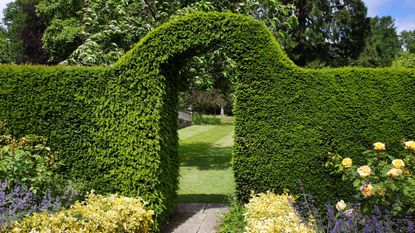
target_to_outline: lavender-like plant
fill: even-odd
[[[3,228],[12,222],[20,219],[35,212],[47,211],[51,213],[55,213],[63,208],[68,208],[72,204],[73,204],[78,197],[78,193],[74,191],[71,187],[68,187],[62,196],[53,197],[49,191],[44,196],[39,196],[35,194],[24,185],[15,184],[11,187],[7,179],[0,182],[0,228]]]
[[[300,196],[293,205],[304,222],[312,220],[317,232],[338,233],[358,232],[373,233],[387,233],[396,232],[415,233],[415,224],[413,220],[415,216],[413,212],[408,212],[403,215],[389,210],[382,206],[374,206],[374,211],[370,214],[363,214],[363,212],[359,211],[361,205],[357,204],[353,205],[343,210],[338,210],[332,205],[328,203],[325,206],[325,214],[319,214],[322,212],[317,209],[312,195],[308,194],[301,194]]]

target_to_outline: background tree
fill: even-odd
[[[36,8],[37,15],[44,21],[47,26],[47,28],[43,34],[42,39],[42,47],[49,57],[49,63],[54,64],[58,63],[68,58],[73,52],[77,48],[82,44],[85,39],[85,35],[82,29],[82,24],[80,20],[80,12],[84,6],[84,0],[40,0]]]
[[[37,0],[17,0],[8,4],[4,11],[4,17],[3,21],[7,32],[7,37],[9,40],[10,49],[12,50],[11,58],[13,62],[20,64],[24,63],[39,64],[44,64],[48,59],[43,50],[41,40],[44,29],[45,30],[46,26],[40,18],[36,15],[35,8],[38,2]]]
[[[410,52],[411,53],[415,54],[415,30],[411,30],[413,31],[402,31],[400,35],[400,39],[401,43],[406,51]]]
[[[10,63],[12,62],[11,57],[11,52],[9,40],[7,36],[6,30],[0,25],[0,63]]]
[[[391,65],[394,58],[401,50],[400,44],[393,18],[389,16],[386,16],[381,18],[377,17],[371,18],[371,33],[366,41],[366,45],[363,52],[354,64],[359,66],[368,67],[387,67]]]
[[[299,66],[308,66],[309,64],[321,66],[335,67],[348,65],[352,60],[357,58],[363,49],[369,29],[369,21],[367,17],[367,9],[362,0],[293,0],[296,9],[296,14],[298,18],[298,27],[289,34],[295,43],[294,47],[286,49],[290,58]],[[281,0],[285,4],[291,3],[292,0]]]

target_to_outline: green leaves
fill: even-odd
[[[58,157],[55,152],[51,152],[50,148],[45,146],[45,142],[43,138],[31,135],[16,140],[10,136],[4,135],[0,135],[0,178],[5,179],[14,184],[26,185],[35,194],[39,193],[43,194],[62,186],[61,181],[57,172],[62,165],[62,163],[58,161]]]
[[[251,191],[259,192],[274,189],[277,193],[287,189],[295,193],[298,188],[298,181],[302,180],[306,192],[312,193],[320,204],[352,194],[346,185],[324,165],[328,150],[336,154],[350,155],[356,164],[366,160],[360,153],[377,140],[383,140],[392,152],[398,149],[400,139],[412,137],[415,127],[415,119],[410,117],[415,114],[415,101],[413,97],[414,75],[412,70],[382,69],[378,70],[354,68],[311,70],[297,68],[287,57],[266,26],[250,17],[228,13],[198,13],[179,17],[153,30],[112,66],[106,69],[100,68],[20,66],[0,66],[0,119],[4,119],[13,134],[20,136],[30,133],[48,136],[50,146],[58,151],[65,165],[61,171],[68,175],[88,181],[88,187],[103,193],[116,192],[131,196],[141,195],[155,212],[158,223],[163,224],[168,216],[174,211],[179,172],[177,127],[178,77],[175,67],[180,67],[186,59],[212,48],[222,49],[233,63],[238,75],[235,87],[235,145],[233,151],[233,165],[239,201],[247,201]],[[78,53],[89,65],[106,55],[105,51],[96,56],[86,48]],[[98,1],[90,6],[98,11],[107,11],[105,4],[115,3]],[[114,26],[114,36],[122,27],[108,20],[109,24]],[[90,46],[102,46],[97,41],[91,40]]]

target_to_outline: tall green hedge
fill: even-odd
[[[21,65],[0,65],[0,120],[4,120],[10,133],[15,136],[23,136],[31,133],[47,137],[49,144],[53,149],[58,151],[65,164],[64,173],[69,174],[73,177],[88,179],[96,174],[95,161],[94,157],[87,155],[94,141],[92,133],[96,129],[92,112],[97,104],[97,96],[101,96],[106,87],[105,69],[101,67],[88,68],[56,66],[54,67]]]
[[[34,133],[49,136],[51,143],[59,149],[71,175],[89,181],[90,186],[101,192],[119,192],[125,195],[139,195],[145,198],[156,213],[159,224],[163,224],[174,208],[178,183],[177,91],[180,84],[177,73],[182,61],[198,52],[218,48],[225,48],[229,56],[236,61],[239,75],[235,90],[235,141],[233,160],[238,198],[246,201],[252,191],[257,191],[290,189],[294,194],[298,189],[298,181],[302,180],[305,190],[314,194],[320,202],[343,195],[343,184],[324,167],[328,152],[347,155],[358,161],[363,159],[360,153],[377,141],[387,142],[390,148],[397,150],[401,141],[415,136],[415,105],[413,95],[415,84],[415,70],[369,69],[349,68],[341,69],[307,70],[296,67],[286,56],[265,25],[249,17],[227,13],[196,13],[172,20],[152,31],[114,65],[107,69],[100,68],[13,66],[0,66],[0,119],[5,119],[9,127],[17,134]]]

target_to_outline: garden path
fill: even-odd
[[[220,220],[221,216],[229,211],[229,207],[221,203],[178,203],[176,213],[170,221],[169,225],[168,225],[161,230],[161,233],[215,233]]]
[[[224,204],[217,202],[226,202],[228,197],[234,192],[233,172],[230,166],[231,154],[231,150],[233,143],[233,137],[234,127],[230,124],[217,126],[209,125],[195,125],[179,130],[180,146],[180,172],[181,174],[179,194],[179,203],[177,206],[175,214],[170,220],[169,225],[162,228],[161,233],[215,233],[218,226],[222,215],[228,212],[229,208]]]

